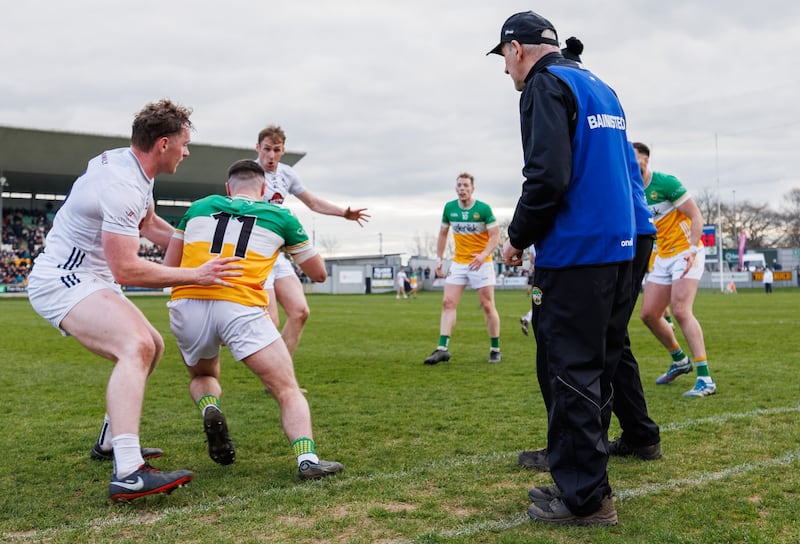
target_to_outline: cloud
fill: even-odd
[[[463,169],[476,175],[476,197],[509,214],[520,191],[522,158],[517,107],[518,97],[499,57],[484,55],[498,40],[500,26],[508,15],[531,8],[530,2],[476,0],[339,2],[257,3],[233,0],[223,3],[145,0],[126,4],[81,0],[67,3],[29,0],[0,6],[4,30],[0,61],[6,76],[0,83],[0,124],[106,134],[128,134],[131,118],[146,101],[165,96],[193,107],[197,142],[250,147],[265,124],[278,123],[288,132],[287,148],[308,153],[296,167],[309,190],[336,203],[370,207],[374,219],[363,229],[340,219],[297,212],[303,221],[341,239],[341,253],[377,250],[378,233],[392,251],[409,252],[415,231],[437,231],[443,202],[454,197],[454,177]],[[617,91],[626,110],[631,137],[652,144],[654,166],[679,176],[692,191],[712,190],[727,202],[735,189],[737,201],[769,202],[776,207],[787,189],[800,186],[795,159],[800,142],[796,51],[800,51],[800,4],[766,0],[759,2],[644,2],[629,0],[559,2],[544,0],[534,7],[555,24],[562,41],[574,34],[585,43],[584,63]]]

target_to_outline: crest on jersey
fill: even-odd
[[[274,204],[279,205],[283,204],[284,200],[282,194],[278,192],[275,192],[272,197],[270,197],[267,201]]]

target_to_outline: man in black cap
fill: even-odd
[[[522,192],[508,230],[509,239],[502,250],[505,264],[519,266],[523,248],[536,244],[537,264],[534,274],[534,331],[537,341],[537,375],[548,410],[548,453],[554,486],[531,488],[528,514],[533,519],[554,524],[591,525],[616,525],[617,515],[607,474],[608,450],[607,430],[611,415],[612,393],[611,381],[624,346],[631,299],[631,261],[634,255],[635,226],[625,114],[613,90],[577,63],[561,56],[556,30],[548,20],[530,11],[513,15],[502,25],[500,43],[490,52],[504,56],[505,70],[521,93],[520,116],[524,159]]]
[[[622,436],[609,443],[609,456],[631,456],[648,461],[661,459],[660,434],[659,428],[649,415],[639,372],[638,362],[632,352],[628,339],[612,383],[614,390],[614,413],[618,418],[622,432]],[[643,181],[635,154],[631,158],[630,176],[636,187],[635,192],[642,197],[634,200],[637,222],[636,252],[633,264],[634,269],[632,287],[631,314],[634,310],[644,276],[650,263],[651,251],[656,230],[652,215],[643,196]],[[549,471],[547,448],[533,450],[524,450],[519,455],[518,462],[522,467],[542,471]],[[562,56],[580,63],[584,46],[578,38],[572,36],[566,40],[566,47],[561,49]],[[545,397],[547,409],[549,406],[549,398]]]

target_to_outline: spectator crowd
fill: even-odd
[[[2,232],[0,250],[0,285],[22,287],[27,286],[27,278],[34,259],[42,251],[47,233],[51,227],[54,213],[50,207],[44,210],[3,209]],[[164,254],[160,248],[151,244],[144,243],[140,245],[139,255],[151,261],[161,262]]]

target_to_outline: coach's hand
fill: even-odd
[[[522,266],[522,260],[523,250],[517,249],[512,246],[509,241],[506,241],[503,246],[503,262],[508,266]]]

